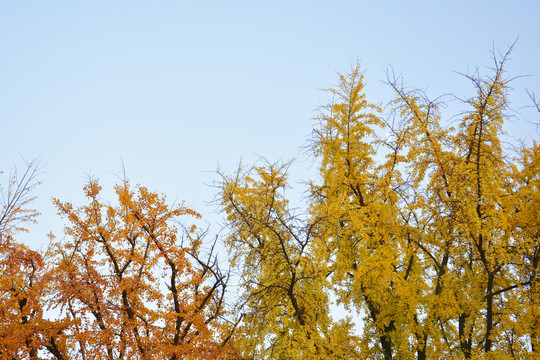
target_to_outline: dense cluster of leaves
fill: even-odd
[[[319,165],[319,179],[310,182],[308,207],[302,217],[289,208],[285,195],[287,164],[270,164],[239,170],[232,176],[222,175],[220,200],[230,228],[227,244],[241,267],[247,325],[255,336],[244,346],[258,358],[285,359],[350,359],[521,358],[536,358],[540,349],[540,216],[540,147],[535,141],[529,146],[521,144],[505,150],[501,144],[503,123],[509,114],[508,85],[504,70],[508,54],[495,57],[491,75],[483,76],[479,72],[468,76],[476,95],[464,102],[468,108],[461,116],[455,128],[442,123],[439,103],[429,100],[422,91],[406,91],[397,79],[389,79],[396,97],[390,102],[392,113],[383,116],[378,106],[368,103],[363,92],[363,76],[358,66],[349,74],[340,76],[338,87],[329,90],[335,100],[322,109],[309,149]],[[328,313],[330,292],[349,309],[363,315],[363,325],[355,332],[350,318],[335,323]]]

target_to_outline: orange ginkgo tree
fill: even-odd
[[[46,275],[44,258],[42,254],[29,248],[16,240],[17,235],[26,231],[29,224],[35,223],[39,213],[30,206],[35,199],[33,192],[34,188],[39,185],[39,177],[41,170],[40,160],[36,159],[25,163],[25,170],[19,173],[16,168],[9,174],[5,187],[0,186],[1,207],[0,212],[0,359],[14,359],[37,358],[40,349],[52,348],[47,340],[61,331],[62,323],[45,319],[43,315],[45,308],[44,300],[47,293],[48,280]]]
[[[110,359],[224,359],[235,354],[229,344],[235,327],[224,304],[228,275],[220,270],[213,249],[205,257],[201,251],[202,239],[196,234],[195,226],[183,226],[178,219],[200,218],[199,213],[183,206],[169,207],[165,202],[165,197],[140,186],[133,188],[126,179],[115,187],[117,203],[114,207],[100,198],[101,188],[96,180],[90,180],[84,189],[88,204],[77,209],[68,203],[53,199],[60,215],[67,219],[66,240],[54,243],[48,257],[52,285],[49,306],[59,309],[69,324],[54,340],[59,344],[57,358]]]
[[[464,108],[457,121],[445,122],[440,102],[429,99],[422,91],[405,89],[399,79],[388,77],[395,95],[386,114],[366,99],[362,74],[358,65],[348,74],[340,76],[338,85],[330,91],[334,100],[321,110],[309,148],[319,168],[319,177],[309,183],[309,204],[304,213],[290,209],[285,193],[287,186],[287,165],[273,164],[243,168],[231,176],[222,174],[220,201],[230,229],[227,244],[243,270],[244,308],[253,336],[245,345],[245,352],[271,359],[291,358],[316,359],[322,358],[419,359],[448,358],[536,358],[540,345],[539,281],[540,251],[540,148],[536,142],[503,146],[503,125],[511,112],[508,98],[509,82],[504,70],[511,49],[502,56],[493,55],[493,64],[487,75],[477,72],[466,76],[474,87],[475,95],[463,101]],[[351,320],[334,321],[328,311],[330,291],[347,307],[363,316],[363,326],[353,333]]]
[[[126,179],[115,187],[117,202],[115,206],[101,198],[101,188],[96,180],[90,180],[84,189],[88,204],[78,208],[54,198],[59,214],[67,219],[66,236],[58,241],[53,238],[44,254],[30,249],[14,240],[16,233],[24,229],[24,224],[36,220],[37,212],[29,208],[39,169],[38,163],[30,163],[22,177],[11,176],[3,198],[0,227],[0,359],[219,359],[238,358],[232,344],[237,322],[225,306],[228,273],[220,271],[213,245],[204,252],[202,238],[194,226],[185,226],[179,221],[201,217],[195,211],[183,206],[168,207],[165,197],[138,185],[134,190]]]

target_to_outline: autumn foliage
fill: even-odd
[[[83,188],[88,204],[80,207],[53,199],[58,211],[68,222],[65,241],[52,241],[47,252],[42,255],[14,242],[9,230],[2,237],[1,279],[2,303],[0,338],[1,358],[113,359],[224,359],[235,355],[234,349],[228,346],[235,324],[228,320],[229,315],[224,302],[228,276],[220,271],[212,254],[203,257],[201,253],[201,239],[196,235],[194,226],[184,228],[177,219],[201,216],[194,211],[181,205],[170,209],[165,202],[165,198],[141,186],[132,189],[127,179],[116,186],[117,205],[113,206],[100,198],[101,189],[97,181],[92,180]],[[51,315],[53,320],[48,320],[44,309]]]
[[[493,67],[487,75],[476,72],[467,76],[476,94],[462,102],[465,107],[458,120],[444,121],[440,103],[429,99],[422,91],[404,89],[401,80],[389,76],[389,83],[395,94],[385,112],[366,100],[362,73],[358,65],[348,74],[340,76],[338,86],[329,90],[334,101],[322,108],[308,149],[318,166],[318,177],[309,183],[307,208],[303,210],[290,208],[286,195],[288,162],[241,167],[232,175],[222,174],[220,200],[231,230],[226,241],[242,271],[247,324],[254,335],[245,345],[255,357],[277,359],[412,359],[537,358],[540,350],[539,276],[540,254],[540,146],[535,142],[503,146],[503,124],[510,114],[509,85],[505,71],[508,54],[493,57]],[[348,309],[361,315],[363,323],[353,324],[351,317],[335,322],[329,314],[330,293]]]
[[[475,94],[461,102],[463,111],[447,120],[441,100],[430,100],[423,91],[403,87],[401,79],[389,75],[388,83],[395,95],[384,109],[367,101],[360,65],[340,77],[337,86],[328,90],[333,101],[321,108],[307,149],[317,167],[317,175],[307,182],[305,208],[294,207],[285,192],[290,186],[287,173],[292,162],[261,162],[251,166],[241,165],[235,173],[219,172],[217,202],[228,225],[221,239],[229,251],[240,291],[237,299],[226,291],[230,275],[219,268],[214,244],[208,244],[192,223],[201,215],[185,206],[168,206],[164,196],[123,179],[115,187],[115,202],[103,200],[98,180],[91,180],[84,186],[85,205],[78,207],[58,199],[52,201],[66,223],[65,236],[58,240],[52,236],[47,251],[37,252],[16,241],[16,236],[39,215],[31,209],[31,191],[37,184],[39,163],[29,163],[22,177],[12,174],[3,193],[0,217],[0,359],[505,359],[538,359],[540,345],[540,147],[536,141],[513,143],[504,137],[504,124],[510,116],[509,83],[505,68],[509,53],[493,57],[493,66],[484,74],[479,71],[467,75]],[[333,301],[342,305],[353,315],[338,319],[331,311]]]

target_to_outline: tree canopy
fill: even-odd
[[[388,77],[395,95],[386,112],[366,100],[362,73],[358,64],[349,74],[340,75],[338,85],[330,90],[333,101],[322,108],[308,148],[318,167],[318,177],[309,182],[307,209],[290,209],[284,190],[289,186],[286,175],[288,163],[272,163],[239,169],[234,175],[222,175],[220,200],[230,228],[227,244],[242,270],[242,280],[248,325],[255,335],[246,346],[259,358],[351,359],[356,358],[388,359],[479,358],[535,358],[540,348],[539,297],[540,230],[539,215],[540,148],[537,142],[503,145],[503,123],[512,114],[508,98],[510,80],[504,71],[510,50],[504,56],[493,56],[493,65],[487,74],[476,72],[467,76],[476,94],[462,102],[465,108],[457,119],[443,120],[440,101],[430,99],[420,90],[406,90],[399,79]],[[345,307],[362,315],[363,324],[353,325],[350,318],[335,322],[329,314],[329,294],[334,294]]]
[[[211,243],[192,223],[202,215],[185,205],[168,205],[165,196],[124,179],[117,183],[113,202],[103,198],[99,180],[89,179],[84,188],[85,205],[77,206],[54,197],[53,204],[66,223],[65,236],[57,238],[51,234],[46,251],[33,251],[16,239],[40,215],[31,206],[41,167],[38,161],[27,163],[23,174],[11,173],[1,192],[0,233],[0,359],[367,359],[537,359],[540,348],[540,147],[537,141],[517,141],[505,136],[504,125],[513,114],[509,98],[511,80],[505,70],[511,49],[504,55],[493,54],[491,67],[465,75],[472,86],[473,96],[461,100],[462,112],[448,118],[441,98],[431,100],[423,91],[405,87],[401,79],[388,75],[388,84],[394,94],[385,107],[367,100],[363,74],[359,64],[339,76],[337,85],[327,90],[333,99],[320,109],[307,148],[318,173],[305,181],[305,208],[293,206],[285,191],[291,186],[288,174],[292,161],[261,161],[253,165],[241,165],[234,173],[218,172],[217,201],[227,226]],[[238,298],[228,291],[231,273],[220,268],[216,248],[221,240],[230,253],[230,264],[237,274]],[[354,315],[338,319],[330,309],[335,300]],[[529,93],[534,106],[540,111],[536,97]]]
[[[23,229],[16,222],[32,221],[37,214],[24,208],[31,199],[26,195],[31,186],[26,178],[19,180],[13,177],[14,190],[8,189],[7,202],[2,215],[0,274],[1,309],[0,316],[0,359],[42,358],[69,359],[225,359],[236,355],[230,341],[237,323],[225,304],[225,293],[229,276],[219,268],[215,254],[201,252],[202,239],[198,236],[195,226],[184,226],[180,219],[201,217],[196,211],[183,206],[168,207],[164,197],[141,186],[132,187],[126,179],[115,187],[117,205],[112,205],[100,197],[101,188],[97,180],[90,180],[84,188],[87,205],[79,207],[54,199],[59,214],[67,220],[65,240],[53,240],[44,255],[28,249],[13,239],[14,231]],[[30,164],[27,173],[35,175],[35,167]]]

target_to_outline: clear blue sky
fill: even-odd
[[[433,97],[449,92],[458,95],[471,95],[470,83],[454,72],[465,72],[483,64],[489,65],[492,46],[503,51],[519,36],[508,70],[510,75],[533,75],[514,81],[513,105],[520,116],[536,122],[540,118],[522,106],[530,105],[524,89],[540,91],[540,1],[223,1],[0,1],[0,171],[22,166],[21,156],[29,160],[40,155],[46,167],[35,206],[43,213],[39,223],[25,239],[34,248],[46,243],[45,234],[51,230],[61,236],[62,223],[50,203],[51,195],[80,204],[87,172],[95,175],[110,189],[123,160],[130,179],[166,194],[170,200],[184,200],[213,222],[218,218],[204,203],[214,197],[214,189],[206,185],[217,179],[214,171],[218,164],[231,172],[241,158],[250,163],[262,154],[270,160],[298,158],[293,168],[293,179],[307,178],[313,171],[300,150],[311,130],[316,108],[327,101],[327,95],[319,90],[336,83],[336,72],[346,72],[359,58],[366,73],[366,90],[371,101],[385,103],[392,93],[382,82],[390,64],[409,84],[426,90]],[[536,135],[534,125],[515,121],[509,129],[522,136]]]

